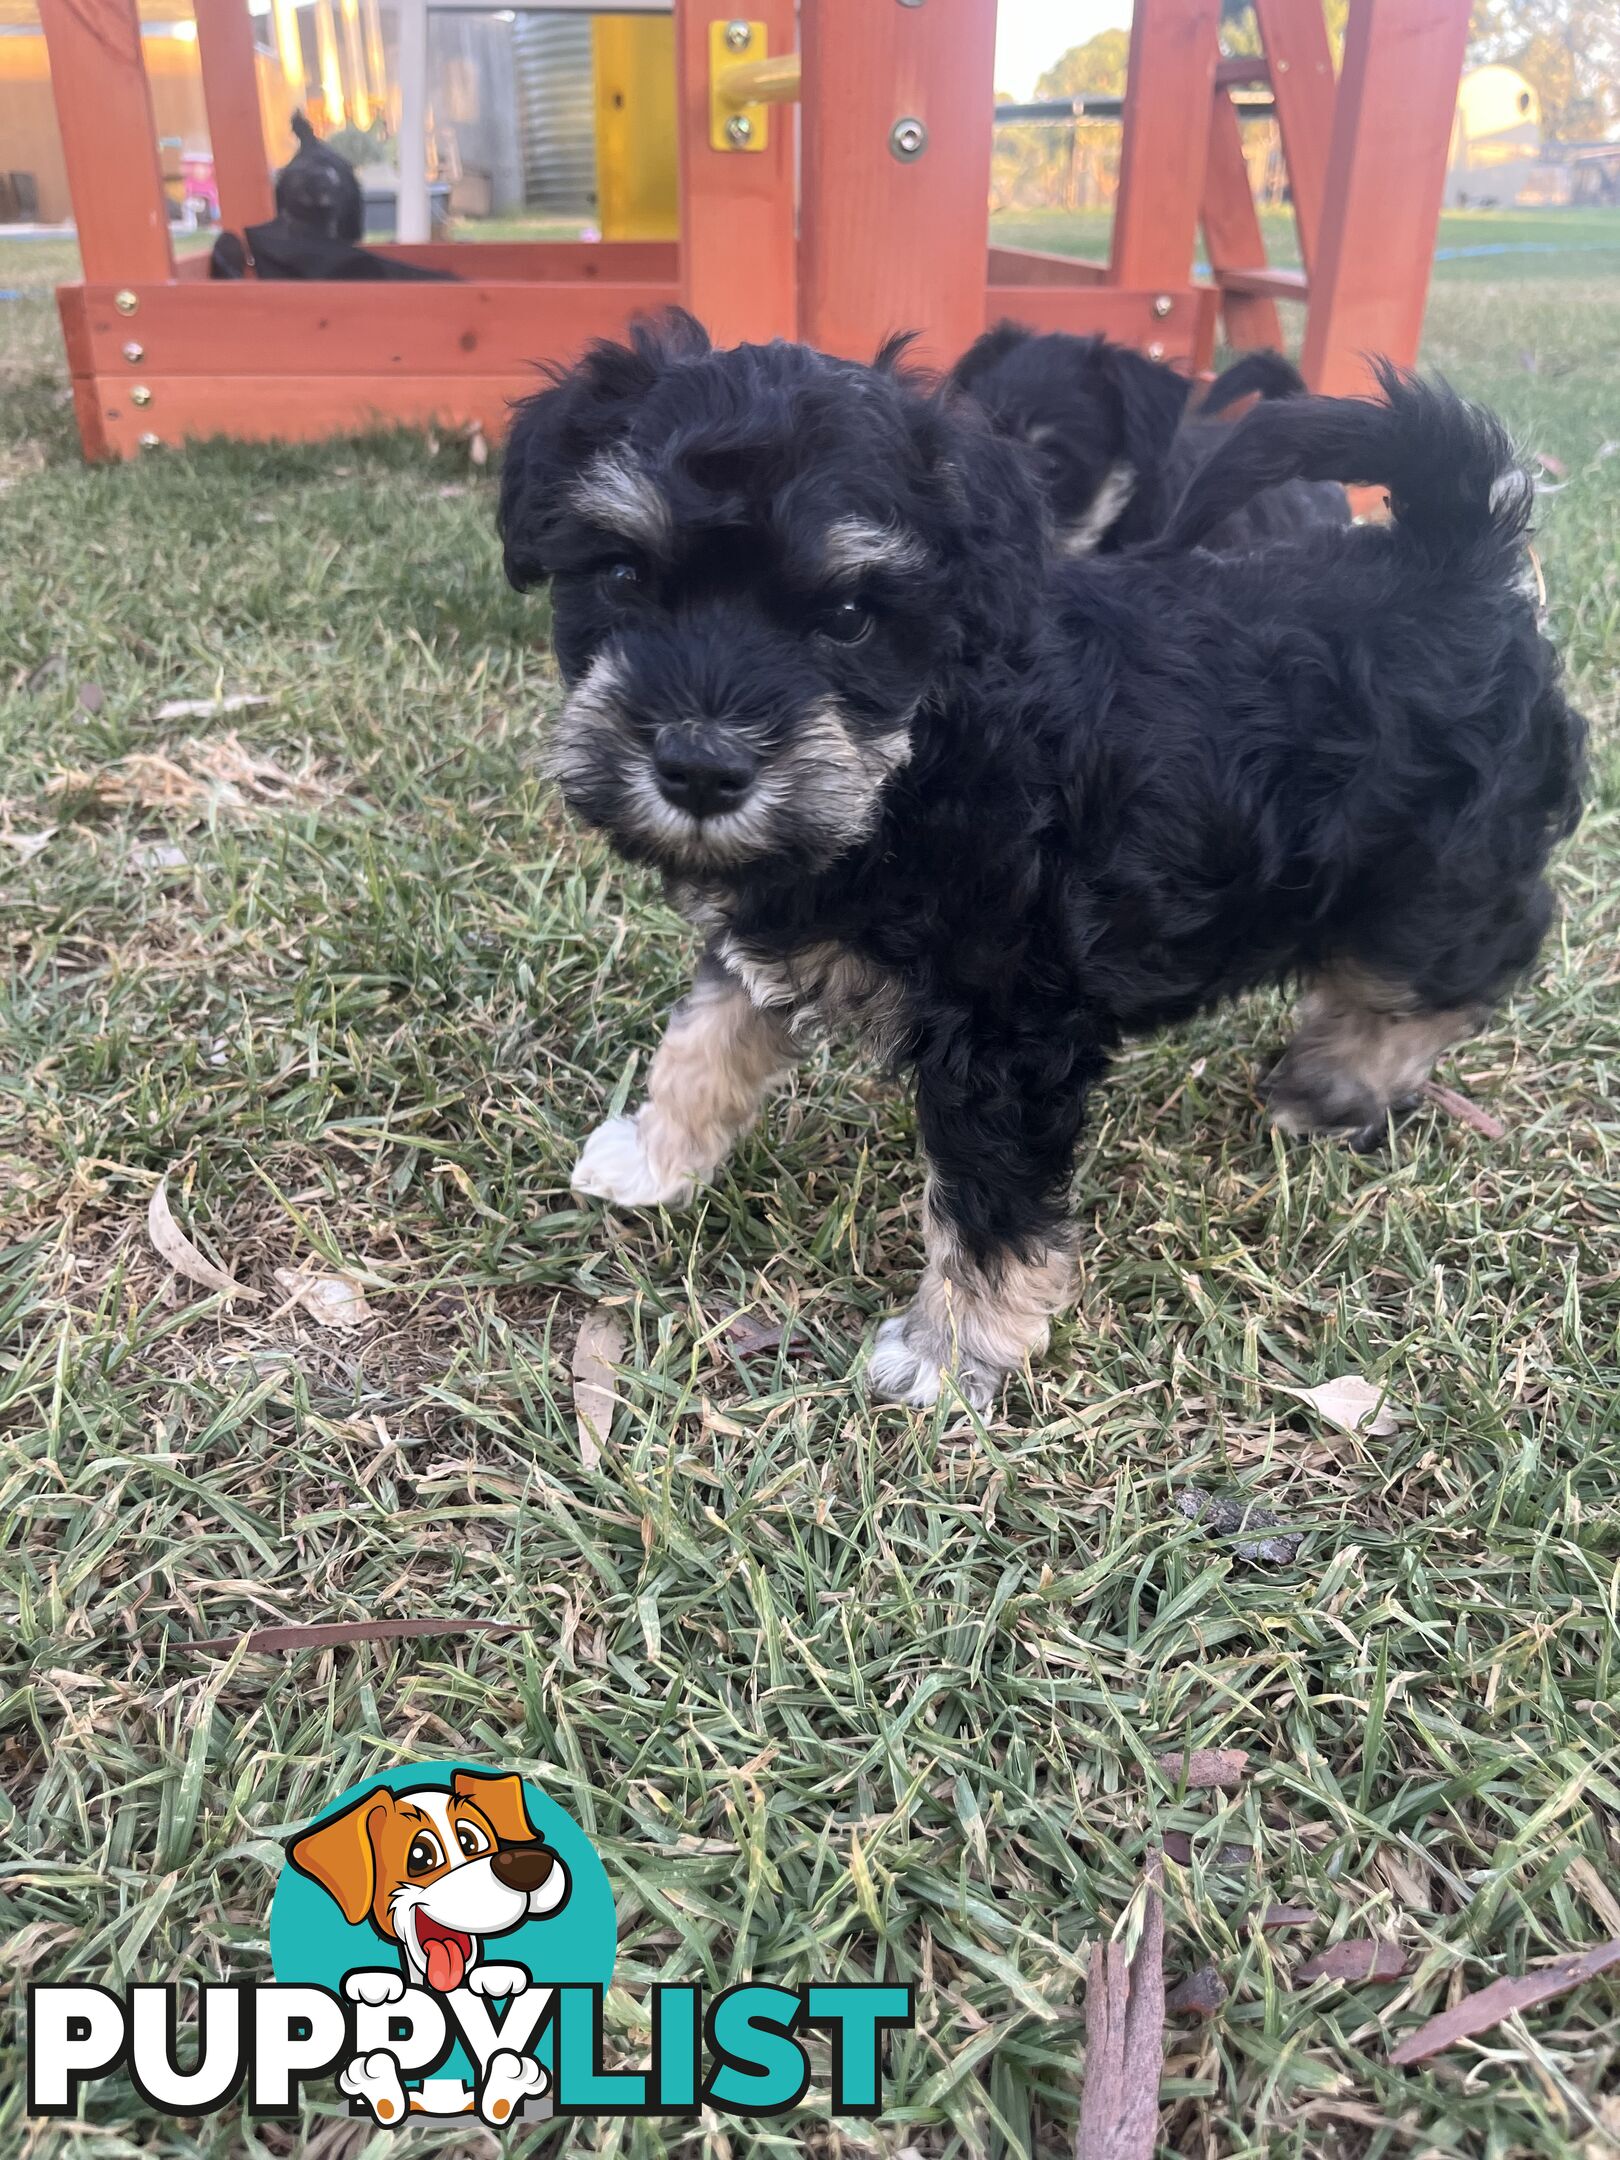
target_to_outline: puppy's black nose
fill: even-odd
[[[491,1871],[503,1886],[526,1894],[540,1887],[550,1875],[554,1859],[553,1855],[543,1844],[518,1844],[499,1847],[491,1859]]]
[[[757,773],[757,761],[747,748],[717,732],[667,727],[661,729],[654,742],[653,761],[661,792],[671,804],[698,816],[717,814],[735,808],[746,795]]]

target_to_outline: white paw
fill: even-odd
[[[362,1970],[348,1973],[343,1982],[345,1995],[351,2000],[375,2007],[403,2000],[406,1983],[398,1973],[386,1970]]]
[[[485,1963],[474,1968],[465,1975],[463,1985],[474,1994],[490,1999],[502,1999],[518,1995],[526,1991],[531,1983],[529,1973],[521,1966],[504,1963]]]
[[[363,2102],[379,2124],[398,2124],[406,2115],[406,2101],[396,2059],[386,2051],[375,2050],[361,2058],[353,2059],[340,2073],[337,2084],[344,2093]]]
[[[689,1178],[659,1177],[646,1155],[636,1118],[620,1117],[607,1120],[590,1135],[571,1174],[571,1188],[577,1193],[599,1198],[619,1207],[684,1206],[692,1197],[694,1182]]]
[[[478,2110],[482,2119],[491,2126],[499,2127],[510,2121],[526,2100],[540,2096],[547,2090],[549,2079],[544,2066],[534,2058],[508,2049],[499,2049],[491,2056],[478,2098]]]
[[[867,1368],[868,1387],[877,1397],[921,1408],[935,1405],[945,1388],[947,1375],[959,1394],[975,1409],[984,1412],[992,1405],[1002,1375],[979,1361],[959,1356],[953,1343],[912,1314],[901,1314],[880,1324]]]

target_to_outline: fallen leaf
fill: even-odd
[[[98,715],[105,707],[105,691],[99,683],[90,680],[80,684],[77,695],[77,703],[82,710],[91,715]]]
[[[1085,2073],[1075,2160],[1151,2160],[1157,2144],[1164,2039],[1163,1914],[1157,1854],[1148,1862],[1148,1888],[1143,1929],[1134,1959],[1127,1961],[1123,1943],[1093,1945],[1087,1981]]]
[[[142,869],[159,870],[175,869],[186,866],[188,858],[184,849],[172,843],[152,843],[131,848],[129,859],[132,866]]]
[[[1191,2015],[1208,2018],[1216,2014],[1228,1999],[1228,1990],[1220,1974],[1212,1964],[1207,1964],[1185,1978],[1166,1995],[1164,2007],[1167,2013],[1175,2015]]]
[[[1377,1856],[1376,1865],[1394,1895],[1407,1910],[1426,1913],[1434,1910],[1430,1876],[1426,1867],[1407,1856],[1386,1850]]]
[[[1205,1855],[1206,1864],[1225,1868],[1246,1867],[1252,1858],[1253,1848],[1246,1844],[1224,1843]],[[1192,1841],[1190,1833],[1170,1829],[1164,1833],[1162,1841],[1165,1853],[1179,1865],[1188,1866],[1192,1864]]]
[[[727,1319],[721,1331],[725,1340],[742,1355],[754,1354],[778,1348],[783,1340],[782,1324],[763,1321],[747,1310],[737,1310]]]
[[[166,1173],[154,1190],[148,1207],[147,1228],[150,1241],[161,1257],[179,1274],[211,1290],[251,1302],[258,1301],[262,1294],[237,1282],[235,1278],[206,1258],[181,1231],[168,1205]]]
[[[161,721],[215,717],[267,705],[272,701],[268,695],[249,693],[236,693],[214,698],[185,698],[168,700],[157,708],[155,719]]]
[[[1312,1924],[1317,1916],[1313,1909],[1300,1906],[1272,1905],[1264,1908],[1259,1919],[1263,1930],[1281,1929]]]
[[[1620,1902],[1598,1874],[1592,1863],[1583,1856],[1575,1858],[1566,1871],[1566,1879],[1580,1894],[1616,1938],[1620,1938]]]
[[[599,1309],[587,1315],[579,1330],[572,1356],[573,1391],[580,1456],[587,1470],[596,1468],[610,1432],[616,1401],[614,1368],[623,1363],[628,1339],[620,1322],[610,1314]]]
[[[1507,1127],[1503,1122],[1459,1092],[1433,1081],[1424,1082],[1419,1092],[1424,1099],[1491,1141],[1499,1141],[1506,1135]]]
[[[1498,2024],[1502,2019],[1550,2000],[1620,1964],[1620,1939],[1615,1939],[1526,1974],[1500,1979],[1470,1994],[1405,2037],[1391,2052],[1389,2062],[1400,2067],[1420,2062]]]
[[[288,1294],[288,1302],[302,1307],[319,1325],[343,1329],[361,1326],[374,1316],[358,1282],[343,1274],[311,1274],[289,1269],[276,1269],[275,1280]]]
[[[1333,1944],[1304,1961],[1294,1972],[1293,1979],[1301,1984],[1325,1977],[1343,1982],[1390,1981],[1402,1977],[1407,1969],[1406,1955],[1398,1946],[1384,1942],[1347,1938]]]
[[[528,1627],[533,1623],[473,1618],[431,1618],[423,1619],[382,1619],[346,1622],[292,1623],[249,1630],[244,1634],[185,1641],[180,1647],[200,1652],[234,1652],[240,1645],[253,1652],[328,1648],[351,1643],[427,1639],[479,1632],[507,1632]]]
[[[474,424],[468,432],[468,452],[471,463],[478,468],[486,467],[489,457],[489,445],[481,426]]]
[[[1386,1407],[1386,1391],[1375,1388],[1358,1375],[1343,1375],[1309,1388],[1285,1387],[1280,1390],[1312,1406],[1324,1420],[1353,1437],[1383,1438],[1392,1436],[1398,1429],[1396,1420]]]
[[[1170,1781],[1189,1790],[1233,1790],[1241,1785],[1249,1760],[1248,1751],[1240,1749],[1195,1749],[1188,1753],[1173,1750],[1154,1757],[1157,1769]]]
[[[67,667],[65,654],[56,653],[49,656],[37,665],[26,677],[23,687],[27,694],[39,694],[62,679],[66,675]]]
[[[12,849],[22,861],[28,861],[44,850],[59,828],[52,826],[30,833],[10,832],[0,833],[0,843]]]
[[[1278,1525],[1278,1519],[1271,1511],[1244,1498],[1215,1494],[1201,1488],[1190,1488],[1178,1495],[1177,1506],[1182,1514],[1214,1534],[1233,1535],[1252,1529],[1270,1530]],[[1275,1536],[1244,1539],[1235,1548],[1237,1558],[1286,1565],[1296,1558],[1303,1534],[1285,1532]]]

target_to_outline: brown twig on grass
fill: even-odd
[[[1613,1940],[1526,1974],[1500,1979],[1470,1994],[1405,2037],[1390,2053],[1390,2062],[1398,2067],[1417,2063],[1501,2022],[1504,2018],[1548,2001],[1620,1963],[1620,1940]]]
[[[1127,1960],[1122,1943],[1093,1946],[1087,1983],[1085,2076],[1075,2160],[1151,2160],[1157,2140],[1164,2040],[1163,1917],[1160,1859],[1156,1852],[1149,1856],[1144,1926],[1134,1958]]]

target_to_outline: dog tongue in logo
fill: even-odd
[[[441,1928],[426,1915],[418,1914],[417,1932],[426,1961],[426,1976],[429,1986],[437,1992],[450,1992],[461,1985],[471,1948],[470,1939],[460,1932]]]

